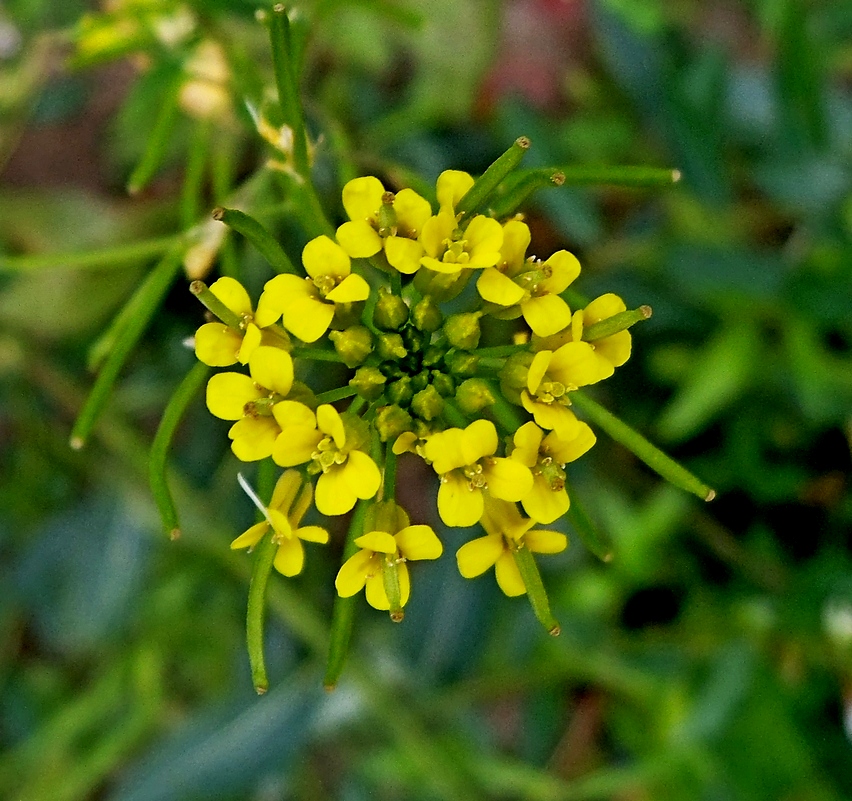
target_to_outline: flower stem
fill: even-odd
[[[334,599],[327,664],[324,679],[324,685],[327,690],[333,690],[336,686],[343,669],[350,645],[355,610],[356,596],[345,598],[338,595]],[[359,500],[355,508],[345,542],[342,561],[344,562],[359,550],[354,541],[363,534],[365,516],[372,502],[365,500]]]
[[[191,137],[183,184],[181,190],[179,210],[182,229],[187,230],[198,220],[201,204],[206,166],[211,154],[211,125],[209,120],[201,120],[196,122]]]
[[[258,694],[265,694],[269,685],[266,671],[264,653],[264,624],[266,601],[266,588],[278,546],[274,539],[274,531],[270,526],[270,531],[261,541],[256,548],[249,588],[246,621],[246,639],[253,684]],[[274,463],[267,459],[258,466],[258,492],[262,498],[271,498],[273,489]]]
[[[211,368],[199,362],[189,371],[173,394],[166,407],[152,444],[149,459],[149,483],[160,514],[164,529],[173,541],[180,536],[179,519],[166,476],[167,458],[174,434],[188,406],[204,384],[211,372]]]
[[[640,459],[670,483],[707,501],[712,500],[716,495],[715,491],[696,477],[677,462],[657,448],[632,428],[580,391],[572,391],[569,397],[575,406],[585,413],[588,418],[606,432],[609,436],[629,449]]]
[[[523,136],[515,140],[508,150],[498,157],[474,183],[468,191],[460,200],[456,207],[456,213],[461,215],[459,219],[459,227],[464,228],[466,223],[472,215],[482,207],[504,179],[516,168],[531,145],[530,141],[527,137]]]
[[[551,636],[558,636],[561,628],[551,612],[548,598],[538,568],[531,551],[525,547],[520,547],[512,552],[527,591],[527,594],[536,617]]]
[[[595,526],[566,480],[566,489],[571,502],[567,514],[568,521],[585,546],[596,556],[604,562],[610,562],[613,557],[613,547],[612,543],[606,534]]]
[[[393,441],[387,441],[385,448],[384,473],[382,492],[382,500],[395,500],[397,461],[397,455],[393,450]]]
[[[300,274],[280,245],[258,220],[237,209],[218,207],[211,213],[214,219],[223,223],[239,233],[252,243],[255,247],[278,273]]]
[[[357,389],[350,386],[344,386],[315,395],[318,404],[327,403],[332,403],[336,401],[351,397],[357,394]]]
[[[335,350],[328,350],[320,348],[304,347],[295,347],[292,352],[292,357],[313,361],[320,361],[344,364],[342,357],[337,354]]]

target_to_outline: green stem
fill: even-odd
[[[568,521],[585,546],[596,556],[604,562],[610,562],[614,556],[612,543],[606,534],[596,527],[577,498],[572,488],[566,480],[566,490],[570,500],[570,504],[567,514]]]
[[[515,140],[508,150],[490,165],[486,170],[474,183],[466,194],[461,198],[456,207],[456,213],[460,214],[459,221],[459,226],[463,228],[470,217],[483,206],[500,184],[519,164],[531,144],[530,140],[523,136]]]
[[[22,256],[8,256],[0,255],[0,272],[22,272],[56,268],[69,269],[97,269],[105,267],[121,267],[130,262],[140,261],[162,254],[182,240],[182,233],[113,247],[100,250],[64,253],[53,253]]]
[[[334,600],[330,633],[328,657],[324,681],[324,685],[327,690],[333,690],[336,686],[344,666],[350,645],[357,595],[346,598],[337,595]],[[359,500],[355,508],[347,535],[342,558],[344,562],[359,550],[354,541],[363,534],[365,518],[372,501]]]
[[[444,419],[451,427],[466,428],[470,423],[466,416],[449,399],[445,398],[443,409],[441,415]]]
[[[231,328],[240,332],[244,331],[242,317],[234,312],[228,307],[215,295],[203,281],[195,280],[189,285],[189,291],[198,298],[201,303],[214,315],[222,322]]]
[[[223,223],[239,233],[252,243],[255,247],[278,273],[300,274],[280,245],[258,220],[239,210],[219,207],[211,213],[214,219]]]
[[[190,143],[180,201],[180,216],[182,228],[187,231],[198,219],[200,211],[206,163],[210,155],[211,131],[210,121],[202,120],[195,123]]]
[[[714,490],[702,482],[685,468],[660,450],[632,428],[580,391],[574,391],[570,393],[571,402],[578,408],[594,423],[606,432],[609,436],[629,449],[640,459],[670,483],[707,501],[712,500],[716,494]]]
[[[480,358],[496,358],[507,357],[519,352],[529,350],[529,343],[515,345],[505,345],[480,348],[470,352]]]
[[[382,490],[382,500],[395,500],[397,464],[397,455],[393,450],[393,443],[389,440],[385,446],[384,475]]]
[[[74,424],[69,441],[72,448],[76,450],[82,448],[109,398],[118,375],[130,353],[147,327],[181,267],[184,249],[182,245],[172,249],[149,274],[129,302],[134,310],[125,318],[122,330],[116,334],[112,349],[106,357],[92,389]]]
[[[189,405],[206,381],[211,372],[211,368],[204,364],[198,362],[187,374],[173,394],[166,407],[152,444],[149,461],[149,481],[154,498],[159,511],[164,529],[173,541],[180,536],[179,519],[166,475],[168,453],[176,430]]]
[[[266,672],[264,652],[264,629],[267,585],[278,546],[274,539],[275,532],[270,527],[270,531],[256,547],[249,587],[246,620],[246,639],[253,684],[257,693],[262,694],[266,692],[269,684]],[[275,465],[268,459],[258,464],[257,483],[257,492],[262,499],[271,498],[274,487]],[[258,509],[257,517],[258,522],[263,519],[262,514]]]
[[[494,418],[495,422],[500,426],[508,433],[512,433],[518,430],[526,421],[524,418],[522,409],[510,403],[496,387],[490,386],[491,391],[495,399],[494,403],[487,408]]]
[[[357,389],[350,386],[344,386],[315,395],[318,404],[328,403],[332,403],[336,401],[351,397],[357,394]]]
[[[520,547],[512,552],[527,591],[527,594],[536,617],[551,636],[558,636],[561,628],[551,612],[548,597],[532,552],[526,547]]]
[[[344,364],[343,359],[334,350],[325,350],[320,348],[302,347],[295,347],[292,352],[292,357],[313,361],[330,362]]]
[[[651,317],[652,311],[650,306],[644,305],[636,309],[621,312],[584,328],[582,339],[586,341],[593,341],[611,336]]]

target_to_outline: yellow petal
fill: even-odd
[[[543,350],[536,353],[534,357],[528,373],[527,382],[527,388],[531,394],[535,394],[548,369],[552,356],[552,352],[548,350]]]
[[[261,540],[263,536],[269,529],[269,525],[265,520],[252,526],[231,542],[230,549],[237,549],[253,547]]]
[[[275,441],[281,431],[273,417],[259,417],[257,418],[244,418],[236,422],[229,431],[229,437],[233,440],[231,447],[234,454],[242,461],[255,461],[266,458],[272,454]]]
[[[442,476],[442,481],[439,487],[437,500],[439,514],[444,523],[449,526],[459,526],[463,527],[475,525],[482,516],[484,505],[482,493],[479,489],[471,489],[468,480],[462,475],[454,471]]]
[[[367,258],[374,255],[382,249],[382,241],[375,229],[367,222],[363,220],[357,220],[344,223],[337,229],[336,238],[345,252],[352,258]]]
[[[518,501],[528,493],[532,487],[533,481],[530,469],[517,461],[505,458],[494,458],[483,460],[483,470],[487,483],[489,492],[496,498],[512,502]]]
[[[281,541],[273,561],[273,565],[277,571],[285,576],[291,577],[297,575],[302,571],[304,563],[304,549],[301,542],[297,537]]]
[[[543,264],[551,269],[551,276],[539,284],[548,292],[554,294],[558,294],[564,291],[579,275],[581,271],[580,263],[574,255],[563,249],[553,254]]]
[[[480,575],[493,566],[504,551],[503,537],[498,534],[477,538],[465,544],[457,551],[456,557],[460,574],[466,578],[473,578]]]
[[[374,608],[381,611],[389,611],[390,605],[384,583],[384,577],[380,563],[378,570],[368,577],[366,581],[366,598],[369,604]],[[400,606],[405,606],[410,596],[410,579],[408,569],[405,563],[399,563],[396,568],[400,592]]]
[[[405,188],[396,193],[393,205],[397,217],[398,225],[401,235],[405,237],[417,237],[425,223],[432,215],[432,209],[429,202],[413,190],[409,188]]]
[[[602,365],[602,361],[596,358],[594,348],[587,342],[569,342],[553,352],[548,369],[550,375],[570,388],[580,387],[595,383],[611,375],[614,370],[608,363]]]
[[[342,565],[335,579],[335,587],[340,597],[351,597],[360,591],[364,586],[368,573],[374,569],[374,563],[381,565],[371,551],[360,550]]]
[[[289,274],[281,274],[267,281],[260,299],[258,310],[255,316],[255,321],[261,328],[269,325],[285,312],[293,303],[301,301],[308,297],[317,297],[318,293],[316,288],[312,282],[298,276]]]
[[[588,326],[600,321],[606,319],[626,310],[626,305],[622,299],[613,293],[606,293],[589,303],[583,311],[583,316],[584,324]]]
[[[477,289],[480,295],[484,300],[504,306],[509,306],[519,303],[524,296],[525,291],[507,276],[495,268],[485,268],[477,280]]]
[[[302,426],[291,426],[282,428],[274,443],[271,455],[275,463],[283,467],[291,467],[309,462],[323,436],[322,432],[316,429]]]
[[[315,499],[316,508],[324,515],[333,516],[345,514],[353,508],[357,500],[357,496],[346,480],[342,466],[335,465],[321,475],[317,481]]]
[[[474,179],[466,172],[455,170],[446,170],[439,175],[436,184],[436,192],[438,201],[442,211],[446,210],[454,214],[455,207],[461,199],[469,190],[474,183]]]
[[[495,565],[495,572],[498,585],[505,595],[512,597],[520,596],[526,593],[526,588],[514,557],[511,552],[505,551],[498,559]]]
[[[308,275],[313,278],[328,275],[341,279],[349,275],[351,268],[351,260],[343,248],[327,236],[321,235],[309,241],[302,250],[302,261]]]
[[[444,550],[441,542],[431,527],[424,525],[411,525],[400,530],[395,536],[396,543],[403,556],[409,560],[430,560],[439,558]]]
[[[568,543],[566,535],[560,532],[545,530],[531,530],[524,536],[524,544],[531,551],[537,553],[552,554],[559,553],[565,550]]]
[[[489,494],[486,498],[484,513],[480,523],[487,533],[494,535],[500,535],[514,540],[519,541],[523,536],[534,524],[532,520],[522,517],[515,503],[497,498]]]
[[[278,348],[266,346],[259,346],[251,357],[249,364],[251,376],[255,383],[272,390],[281,395],[286,396],[292,387],[293,379],[293,360],[287,352]]]
[[[464,434],[462,430],[457,428],[450,428],[427,437],[423,450],[426,459],[432,462],[433,467],[439,475],[446,473],[452,470],[466,465],[463,448]],[[416,440],[416,435],[412,434]]]
[[[227,307],[236,314],[240,316],[252,314],[252,308],[251,303],[247,290],[236,280],[229,277],[222,277],[213,283],[209,288],[212,293]]]
[[[293,538],[293,531],[287,516],[278,509],[267,508],[266,513],[275,533],[277,541]]]
[[[351,274],[342,281],[331,291],[326,295],[326,299],[335,303],[345,303],[366,300],[369,295],[370,289],[369,285],[364,278],[356,274]]]
[[[456,226],[456,220],[452,214],[442,212],[437,215],[428,219],[424,224],[420,239],[426,255],[435,259],[440,259],[446,249],[445,240],[451,238]]]
[[[288,429],[292,427],[299,428],[306,428],[312,430],[317,429],[317,422],[315,413],[308,407],[302,403],[296,401],[284,400],[274,405],[272,411],[275,418],[282,429]]]
[[[215,416],[225,420],[238,420],[244,416],[244,407],[246,403],[263,397],[264,393],[256,387],[254,382],[250,377],[239,373],[227,372],[213,375],[207,384],[206,395],[206,401],[209,411]]]
[[[238,361],[238,356],[243,340],[241,333],[221,323],[213,322],[202,325],[195,334],[195,354],[200,361],[210,366],[221,367],[233,365]]]
[[[372,551],[387,554],[394,554],[397,550],[397,543],[394,537],[390,533],[383,531],[371,531],[355,539],[355,543],[358,547]]]
[[[552,432],[545,437],[542,446],[542,451],[551,456],[558,463],[563,465],[575,460],[587,452],[596,442],[595,434],[586,422],[578,421],[573,437],[569,439],[560,439],[556,432]]]
[[[503,225],[503,243],[501,247],[501,260],[516,269],[524,263],[526,256],[526,252],[531,240],[529,227],[523,222],[516,220],[511,220]]]
[[[470,266],[454,262],[445,262],[433,257],[425,256],[420,259],[420,266],[424,267],[435,272],[445,274],[453,274],[460,273],[463,267]]]
[[[284,313],[283,323],[286,329],[306,343],[312,343],[319,339],[328,329],[334,316],[335,308],[332,303],[325,303],[315,297],[309,297],[289,304]]]
[[[538,461],[539,449],[544,435],[542,431],[534,422],[530,421],[521,426],[515,433],[513,439],[515,447],[511,454],[511,458],[530,468],[534,467]]]
[[[390,236],[385,239],[384,246],[387,260],[395,269],[404,274],[414,274],[420,267],[420,261],[424,252],[423,247],[418,241],[397,236]]]
[[[254,317],[256,325],[262,328],[268,327],[277,321],[281,317],[282,313],[281,299],[276,291],[271,292],[265,291],[261,294]],[[290,278],[295,278],[302,283],[306,283],[294,276],[286,276]]]
[[[465,237],[468,242],[470,257],[469,267],[492,267],[500,261],[500,250],[503,238],[503,229],[499,222],[483,215],[476,215],[471,221],[465,232]]]
[[[371,499],[377,492],[381,483],[381,472],[370,456],[359,450],[349,451],[348,457],[341,469],[345,480],[350,488],[359,499]]]
[[[533,401],[524,390],[521,394],[522,404],[526,410],[532,414],[537,425],[546,429],[554,430],[561,439],[570,439],[576,436],[579,422],[574,414],[564,405],[557,403],[546,403]]]
[[[342,198],[343,206],[351,220],[366,220],[376,215],[380,207],[385,190],[380,180],[373,176],[366,176],[351,180],[343,187]]]
[[[302,488],[289,509],[288,517],[293,527],[297,528],[304,516],[311,507],[313,500],[313,488],[310,483],[306,483]]]
[[[299,528],[295,531],[296,536],[300,539],[307,541],[323,544],[328,543],[329,535],[327,530],[319,526],[313,525]]]
[[[318,408],[316,413],[317,425],[320,430],[333,438],[334,442],[338,449],[343,448],[346,440],[345,429],[341,416],[334,407],[329,404],[322,404]]]
[[[255,351],[261,344],[262,336],[260,329],[253,323],[249,323],[246,327],[241,346],[239,350],[238,359],[241,364],[247,364]]]
[[[632,345],[632,338],[630,332],[625,330],[605,338],[594,341],[593,345],[597,356],[605,360],[614,367],[622,366],[630,357]]]
[[[554,294],[533,297],[521,303],[522,313],[527,323],[535,334],[542,337],[550,336],[559,332],[571,323],[571,314],[569,306],[562,298]]]
[[[464,429],[462,441],[462,456],[464,460],[461,465],[469,465],[473,464],[483,457],[492,454],[496,451],[498,443],[496,428],[490,420],[478,419]]]
[[[522,506],[529,517],[539,523],[548,524],[553,522],[561,517],[568,511],[570,505],[568,493],[564,489],[553,491],[544,475],[534,475],[533,487],[527,495],[521,499]]]
[[[301,477],[298,471],[294,470],[285,470],[277,481],[269,504],[269,508],[281,511],[285,514],[289,514],[289,511],[295,499],[301,485]]]

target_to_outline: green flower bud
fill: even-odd
[[[344,412],[340,415],[345,431],[345,444],[342,452],[347,453],[352,450],[368,448],[370,441],[370,425],[366,420],[355,414],[348,412]]]
[[[412,387],[412,380],[408,375],[404,375],[389,384],[387,391],[387,395],[391,402],[400,406],[404,407],[409,405],[414,395],[414,390]]]
[[[438,367],[442,365],[444,359],[445,351],[444,349],[436,345],[430,345],[423,351],[422,360],[421,360],[424,367]]]
[[[421,269],[415,274],[414,285],[423,297],[430,296],[436,301],[448,301],[458,296],[464,289],[470,277],[474,271],[470,269],[463,269],[456,273],[440,273],[425,269]]]
[[[418,329],[412,326],[408,326],[402,330],[401,335],[406,348],[411,352],[420,352],[428,341],[428,336],[419,331]]]
[[[374,425],[382,441],[386,442],[390,440],[395,440],[401,433],[412,430],[412,425],[413,419],[409,413],[397,405],[387,405],[379,408],[376,412]]]
[[[470,378],[461,383],[456,392],[455,399],[460,409],[467,414],[474,415],[484,408],[493,404],[496,400],[490,385],[484,379]]]
[[[378,336],[377,351],[380,357],[384,360],[391,360],[396,361],[404,358],[408,352],[404,346],[402,337],[396,333],[383,333]]]
[[[440,415],[444,407],[444,400],[434,386],[430,385],[413,396],[411,404],[411,408],[415,415],[427,421],[431,421]]]
[[[444,322],[443,329],[449,343],[454,347],[464,350],[472,350],[478,346],[480,337],[479,313],[462,313],[449,316]]]
[[[430,333],[438,329],[441,325],[443,321],[443,315],[436,301],[431,296],[427,295],[420,300],[413,308],[411,314],[411,318],[414,325],[419,330]]]
[[[431,382],[431,376],[428,370],[422,370],[412,377],[412,386],[414,391],[417,392],[426,388]]]
[[[465,351],[455,350],[445,356],[444,361],[449,372],[455,376],[463,378],[473,376],[476,372],[479,360],[474,354]]]
[[[527,351],[521,351],[510,356],[500,371],[499,375],[501,392],[509,401],[517,405],[521,405],[521,391],[526,387],[529,370],[535,355]]]
[[[431,370],[431,383],[442,397],[449,397],[453,395],[455,391],[455,382],[451,376],[437,370]]]
[[[378,300],[375,307],[373,321],[378,328],[387,331],[398,331],[409,319],[409,308],[402,298],[393,294],[385,287],[380,287]]]
[[[372,335],[366,327],[358,325],[350,327],[344,331],[330,331],[329,337],[333,343],[337,353],[343,360],[347,367],[352,368],[356,367],[362,363],[373,349]]]
[[[349,380],[349,385],[356,389],[359,395],[369,401],[373,401],[379,397],[385,389],[386,377],[377,368],[373,367],[362,366],[358,368],[353,378]]]

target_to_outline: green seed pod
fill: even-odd
[[[443,321],[443,315],[435,299],[428,295],[420,300],[412,309],[411,316],[414,326],[421,331],[431,333],[438,329],[441,325]]]
[[[449,316],[444,322],[443,329],[449,343],[454,347],[464,350],[472,350],[478,346],[480,337],[479,313],[462,313]]]
[[[404,407],[409,405],[414,395],[414,390],[412,387],[412,380],[409,376],[403,375],[403,376],[389,384],[387,390],[387,395],[391,402],[400,406]]]
[[[356,389],[359,395],[369,401],[376,400],[382,393],[385,389],[386,377],[375,367],[371,367],[363,366],[358,368],[353,378],[349,380],[349,385]]]
[[[397,361],[404,358],[408,353],[403,343],[402,337],[396,333],[381,333],[377,339],[377,354],[384,360]]]
[[[352,368],[359,366],[373,350],[373,342],[371,333],[365,326],[351,326],[343,331],[333,331],[329,333],[329,337],[333,343],[336,351],[343,360],[347,367]]]
[[[455,398],[460,409],[467,414],[475,415],[484,408],[493,404],[496,400],[490,385],[482,379],[471,378],[462,382],[456,391]]]
[[[387,331],[398,331],[409,319],[409,308],[402,298],[393,294],[385,287],[380,287],[378,300],[375,307],[373,321],[378,328]]]
[[[451,376],[437,370],[431,370],[431,383],[442,397],[451,397],[455,391],[455,382]]]
[[[444,407],[444,401],[434,386],[430,385],[413,396],[411,404],[411,408],[414,414],[426,421],[431,421],[440,415]]]
[[[403,432],[412,430],[412,425],[413,419],[409,413],[397,405],[389,405],[381,407],[377,410],[374,425],[382,441],[386,442],[390,440],[394,440]]]

